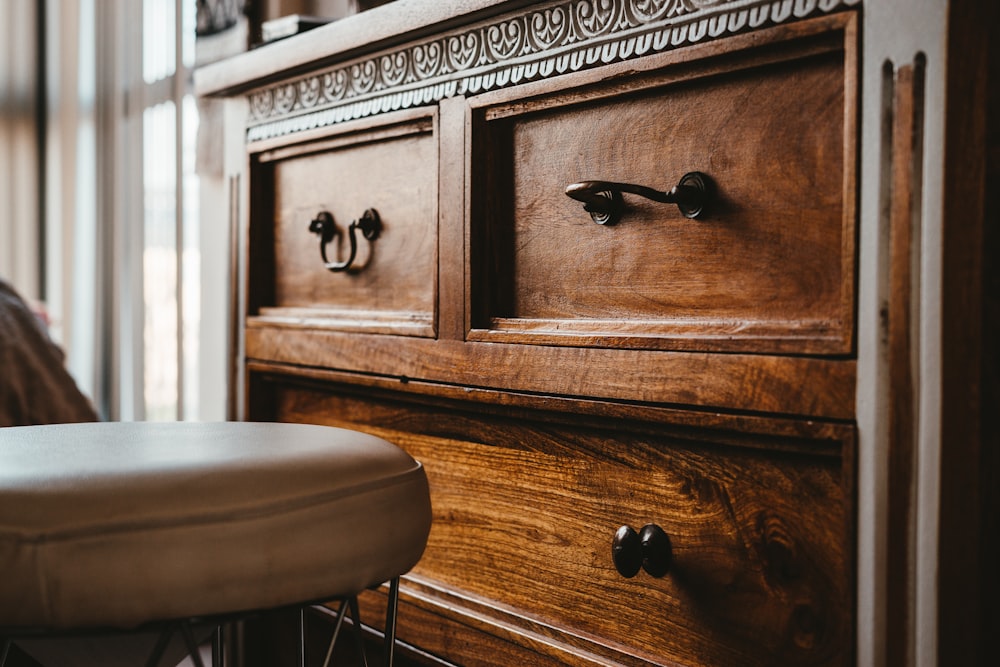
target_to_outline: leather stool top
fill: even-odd
[[[132,628],[148,622],[242,612],[331,599],[362,591],[408,571],[423,554],[431,522],[428,486],[423,467],[398,447],[371,435],[332,427],[262,423],[127,423],[122,422],[0,428],[0,628]]]

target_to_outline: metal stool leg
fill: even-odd
[[[306,607],[299,608],[299,626],[298,649],[298,667],[306,667]]]
[[[179,630],[191,660],[195,667],[204,667],[204,662],[201,657],[200,650],[189,622],[183,621],[169,625],[163,629],[146,662],[146,667],[158,667],[175,632]],[[217,662],[214,639],[213,641],[213,667],[221,667],[221,657]]]
[[[395,646],[396,642],[396,624],[398,607],[399,587],[399,576],[391,579],[386,615],[384,642],[385,659],[384,663],[386,667],[392,667],[394,659]]]
[[[341,602],[338,610],[336,613],[336,621],[333,633],[323,665],[323,667],[329,667],[330,661],[332,657],[332,653],[345,617],[346,616],[347,600],[341,600]]]
[[[161,660],[172,637],[174,631],[172,627],[167,627],[162,631],[147,660],[146,667],[158,667]]]
[[[212,667],[223,667],[223,626],[220,624],[215,630],[213,634],[212,645]]]
[[[200,653],[200,649],[195,639],[189,623],[187,622],[182,622],[180,628],[184,640],[191,659],[196,667],[205,667]]]
[[[7,658],[12,642],[9,638],[5,640],[4,639],[1,646],[0,644],[0,667],[4,667],[6,663]]]
[[[355,595],[348,600],[351,609],[353,633],[355,637],[357,649],[361,659],[362,667],[368,667],[368,663],[364,643],[363,630],[357,598]]]
[[[356,596],[341,602],[336,614],[336,621],[334,630],[324,662],[322,667],[329,667],[334,647],[346,614],[346,607],[350,607],[354,630],[359,652],[363,666],[368,667],[362,632],[362,625]],[[390,581],[384,637],[384,667],[392,667],[394,663],[394,657],[396,642],[396,625],[398,609],[399,591],[399,576]]]

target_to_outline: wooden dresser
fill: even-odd
[[[230,139],[238,285],[240,418],[329,424],[364,430],[397,443],[425,464],[431,483],[435,519],[426,555],[403,583],[399,633],[407,665],[849,665],[855,662],[859,72],[859,3],[842,0],[557,0],[545,2],[400,0],[274,45],[266,46],[200,73],[202,87],[231,98]],[[364,595],[362,615],[373,622],[384,595]]]

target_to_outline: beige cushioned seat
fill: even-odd
[[[0,437],[0,628],[132,628],[149,622],[256,610],[348,596],[407,572],[423,555],[431,520],[427,480],[422,466],[396,446],[373,436],[337,428],[305,425],[234,423],[97,423],[4,428]]]

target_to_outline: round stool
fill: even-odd
[[[387,662],[392,660],[398,578],[417,563],[425,548],[431,521],[428,483],[422,466],[399,448],[374,436],[338,428],[296,424],[256,423],[129,423],[121,422],[0,428],[0,619],[0,641],[29,634],[136,628],[166,621],[220,617],[352,597],[365,589],[391,581],[386,630]]]

